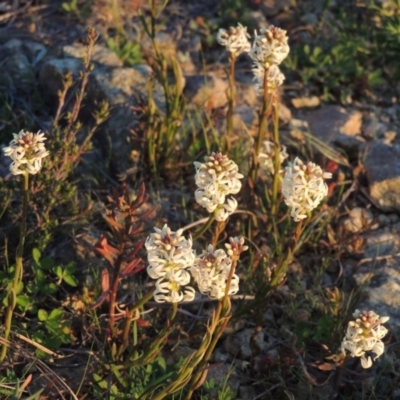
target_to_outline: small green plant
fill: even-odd
[[[106,42],[107,46],[113,51],[117,54],[117,55],[126,65],[131,66],[144,63],[141,47],[140,47],[139,43],[134,42],[127,39],[123,37],[118,36],[115,38],[109,38]]]

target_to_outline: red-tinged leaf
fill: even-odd
[[[96,247],[96,249],[110,264],[114,269],[115,267],[115,261],[113,257],[106,249],[102,248],[100,248]]]
[[[324,363],[317,366],[318,368],[319,369],[323,371],[329,371],[336,370],[337,368],[335,364],[331,363]]]
[[[123,230],[124,228],[124,226],[115,220],[111,218],[107,217],[105,217],[106,222],[111,226],[119,230]]]
[[[110,286],[109,283],[109,273],[107,269],[105,267],[102,271],[102,279],[101,284],[103,293],[104,292],[109,291]]]
[[[135,321],[139,326],[140,327],[147,327],[151,326],[151,325],[150,321],[141,319],[139,319]]]
[[[127,260],[128,262],[135,257],[138,252],[143,246],[146,240],[147,239],[143,239],[139,241],[138,241],[127,257]]]
[[[93,310],[99,307],[104,301],[108,300],[109,295],[109,291],[105,292],[103,292],[92,306],[90,306],[90,309]]]
[[[137,196],[135,200],[130,203],[131,210],[132,209],[136,209],[143,205],[144,201],[147,201],[145,193],[145,187],[144,183],[141,183],[139,187]]]
[[[121,273],[121,278],[125,278],[131,276],[132,276],[138,273],[145,268],[145,265],[143,264],[139,264],[141,261],[141,259],[138,259],[127,265]]]

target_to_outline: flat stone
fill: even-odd
[[[184,94],[193,105],[209,109],[224,107],[228,102],[226,93],[229,87],[228,81],[223,79],[212,73],[208,73],[207,75],[197,75],[187,76],[184,90]]]
[[[365,153],[363,158],[363,162],[369,184],[369,192],[371,196],[382,210],[387,211],[400,211],[400,145],[389,145],[379,141],[368,143],[365,148]]]
[[[356,156],[360,145],[363,143],[362,137],[357,135],[361,134],[362,114],[358,111],[348,111],[341,107],[333,105],[328,105],[304,114],[304,119],[308,122],[311,134],[321,140],[328,144],[333,144],[347,152],[350,158]]]
[[[99,64],[103,66],[114,67],[122,67],[123,63],[113,51],[104,46],[96,44],[93,48],[93,51],[91,61]],[[74,45],[69,45],[63,46],[62,50],[62,54],[63,58],[70,58],[72,57],[80,59],[84,58],[87,54],[87,50],[86,46],[76,44]]]
[[[312,97],[305,97],[295,98],[291,100],[292,103],[294,107],[298,109],[301,108],[309,108],[316,107],[320,105],[320,101],[319,97],[315,96],[310,96]]]
[[[361,310],[373,310],[381,316],[390,316],[389,325],[400,334],[400,294],[400,257],[396,255],[400,252],[400,222],[389,228],[388,227],[375,231],[371,232],[367,235],[366,248],[364,256],[371,261],[362,264],[354,269],[353,276],[359,286],[367,283],[365,290],[367,297],[358,307]],[[378,257],[378,262],[374,259]]]

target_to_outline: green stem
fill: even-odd
[[[233,111],[234,107],[235,89],[235,81],[234,77],[235,73],[235,64],[236,56],[231,52],[230,62],[229,83],[228,101],[227,124],[226,147],[227,151],[229,152],[231,145],[231,141],[233,133]]]
[[[280,151],[279,128],[279,103],[278,99],[274,94],[273,99],[274,121],[273,120],[274,128],[273,134],[274,148],[274,165],[273,188],[271,210],[272,215],[275,215],[277,210],[278,204],[279,185],[281,180],[280,171]]]
[[[6,313],[4,333],[4,344],[1,350],[0,359],[1,363],[6,357],[8,347],[7,342],[10,334],[13,314],[16,304],[17,291],[23,275],[23,259],[24,247],[26,232],[26,225],[29,191],[29,175],[26,171],[23,175],[24,179],[22,210],[22,216],[20,230],[20,238],[16,254],[16,263],[11,291],[8,294],[8,305]]]
[[[266,133],[268,129],[268,113],[270,105],[270,97],[268,91],[268,69],[265,69],[264,75],[263,88],[263,102],[261,110],[260,108],[259,121],[259,126],[257,140],[255,149],[253,155],[253,164],[250,173],[251,180],[253,188],[255,184],[258,166],[258,156]]]
[[[154,293],[155,289],[154,287],[151,291],[150,291],[144,296],[136,303],[130,308],[128,313],[129,317],[126,318],[122,336],[122,344],[119,349],[118,352],[117,356],[120,357],[127,347],[129,342],[129,334],[131,325],[133,320],[132,317],[132,313],[136,310],[140,308],[146,303],[150,300]]]
[[[210,214],[209,218],[205,224],[196,231],[193,235],[193,241],[197,240],[198,238],[202,236],[205,231],[208,230],[214,221],[215,219],[214,214]]]
[[[232,278],[237,265],[237,261],[232,261],[232,263],[226,284],[224,296],[218,303],[213,325],[216,329],[211,342],[207,348],[204,356],[200,363],[199,363],[197,372],[195,376],[192,381],[191,387],[186,397],[187,400],[191,399],[192,396],[195,389],[198,385],[203,376],[204,370],[207,366],[209,360],[216,346],[218,341],[225,330],[226,326],[229,321],[231,317],[230,311],[231,311],[230,299],[228,295],[231,283]]]

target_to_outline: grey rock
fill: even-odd
[[[186,82],[184,90],[184,94],[195,107],[214,108],[218,108],[227,105],[227,99],[226,92],[229,86],[228,81],[219,77],[214,73],[209,73],[206,75],[194,75],[186,77]]]
[[[366,238],[366,250],[364,254],[366,262],[361,263],[354,271],[353,276],[358,285],[366,284],[365,292],[368,298],[360,304],[358,308],[365,310],[373,310],[381,316],[390,316],[389,324],[393,329],[395,334],[400,334],[400,296],[398,296],[400,289],[400,223],[398,222],[390,227],[386,227],[378,230],[369,232]]]
[[[363,159],[363,163],[366,171],[366,175],[369,183],[369,193],[379,207],[385,211],[400,211],[400,145],[389,145],[379,141],[375,141],[366,145],[365,152]]]
[[[35,66],[46,56],[47,52],[47,48],[42,44],[37,42],[31,41],[23,41],[21,49],[22,48],[23,52],[27,55],[33,67],[34,66]]]
[[[122,67],[123,63],[113,51],[101,45],[94,45],[91,61],[96,63],[102,66],[113,67]],[[72,58],[70,57],[81,59],[86,56],[86,47],[81,45],[67,45],[62,48],[61,54],[63,58]]]
[[[383,138],[385,133],[388,129],[386,125],[378,120],[377,118],[371,115],[372,116],[366,116],[364,119],[362,127],[362,131],[363,137],[367,138],[368,139],[379,139]]]
[[[342,224],[347,232],[359,232],[365,229],[375,229],[379,226],[377,224],[371,225],[373,220],[373,216],[372,212],[368,209],[363,208],[359,207],[354,207],[349,213],[347,218],[343,220]]]
[[[71,72],[74,78],[77,79],[79,76],[79,72],[83,70],[83,66],[81,61],[75,58],[67,58],[63,59],[50,59],[45,61],[42,66],[39,72],[39,82],[40,86],[44,89],[45,94],[52,99],[57,98],[57,93],[62,87],[63,78],[66,73]]]
[[[19,86],[23,83],[29,82],[33,80],[34,76],[32,67],[27,57],[22,53],[18,52],[6,58],[3,67],[15,80],[16,85]],[[17,81],[20,80],[20,82]]]
[[[15,53],[20,51],[22,46],[22,41],[18,39],[15,38],[8,41],[2,46],[3,48],[4,49]]]
[[[308,122],[311,134],[326,143],[333,144],[347,152],[351,156],[356,156],[359,147],[364,141],[362,137],[357,135],[361,134],[362,118],[362,114],[358,111],[348,111],[341,107],[333,105],[328,105],[316,110],[304,114],[304,119]]]

